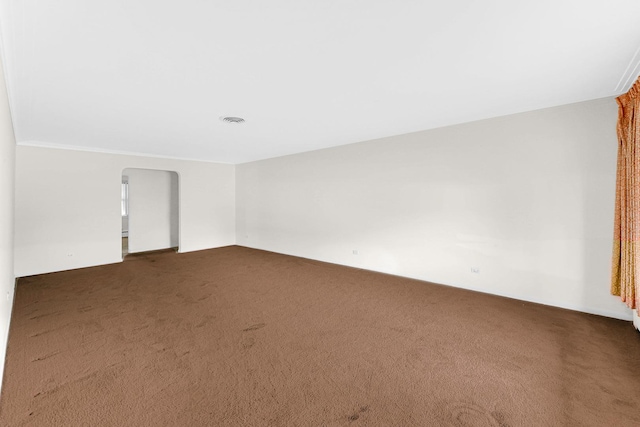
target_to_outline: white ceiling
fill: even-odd
[[[268,0],[106,0],[0,0],[0,21],[8,88],[18,143],[137,153],[231,163],[238,163],[394,135],[507,114],[620,94],[626,90],[640,71],[640,0],[482,0],[417,1],[411,0]],[[245,124],[227,124],[218,119],[222,116],[245,117]]]

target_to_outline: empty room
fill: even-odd
[[[403,1],[258,2],[115,0],[105,2],[0,0],[0,426],[640,426],[640,152],[640,2],[635,0],[514,2],[505,0]]]

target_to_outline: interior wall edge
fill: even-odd
[[[23,140],[18,142],[17,141],[17,146],[21,146],[47,148],[76,151],[82,151],[91,153],[119,155],[170,160],[194,162],[219,164],[232,165],[232,163],[222,161],[193,158],[149,153],[144,153],[121,150],[115,150],[98,147],[91,147],[63,144],[46,141],[36,140]]]

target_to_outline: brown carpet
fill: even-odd
[[[425,426],[640,426],[640,335],[626,322],[411,280],[240,247],[229,247],[185,254],[166,252],[129,256],[123,263],[19,279],[13,315],[0,410],[0,425],[7,426]]]

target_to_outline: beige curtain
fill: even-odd
[[[640,77],[627,93],[617,98],[619,109],[617,130],[618,138],[618,150],[614,239],[612,270],[611,293],[619,296],[631,308],[636,308],[640,314],[640,234]]]

